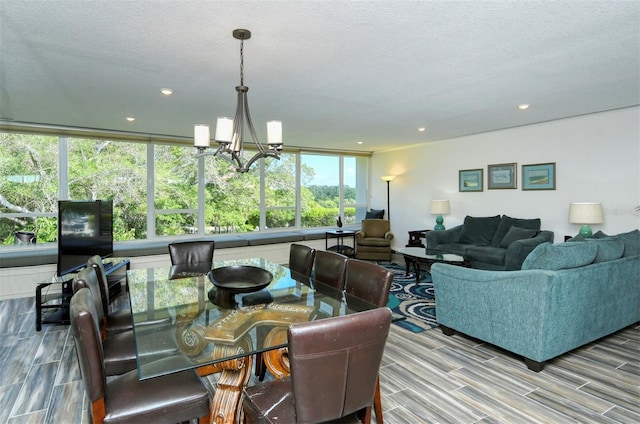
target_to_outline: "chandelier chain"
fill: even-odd
[[[244,87],[244,58],[243,53],[244,45],[244,41],[242,38],[240,45],[240,85]]]

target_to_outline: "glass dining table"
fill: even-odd
[[[201,376],[220,372],[212,405],[212,421],[218,423],[237,423],[241,418],[242,389],[249,383],[255,355],[260,355],[268,369],[279,379],[289,374],[289,366],[287,352],[287,328],[291,324],[350,314],[370,309],[376,306],[292,271],[282,265],[260,258],[252,258],[200,264],[127,270],[130,302],[136,346],[138,374],[140,381],[189,369],[196,369]]]

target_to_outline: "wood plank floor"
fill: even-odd
[[[389,424],[444,423],[640,423],[640,327],[636,325],[555,359],[540,374],[528,371],[521,359],[501,350],[460,335],[446,337],[438,329],[414,334],[393,325],[381,369],[384,421]],[[41,332],[35,332],[34,298],[0,301],[0,423],[88,423],[88,407],[68,326],[44,325]]]

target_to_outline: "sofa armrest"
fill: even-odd
[[[455,243],[459,242],[460,237],[462,232],[463,225],[461,225],[445,230],[431,231],[427,231],[425,235],[426,243],[427,248],[437,248],[438,245],[443,244]]]
[[[542,230],[535,237],[527,239],[518,240],[510,244],[507,249],[505,256],[505,270],[508,271],[520,270],[524,261],[529,254],[535,247],[544,242],[549,242],[553,243],[554,239],[554,233],[551,231]]]
[[[386,232],[384,238],[387,240],[392,240],[394,238],[394,234],[390,231],[388,232]]]
[[[357,230],[355,234],[356,239],[362,239],[366,237],[366,233],[364,231],[360,230]]]
[[[554,272],[545,270],[507,271],[490,271],[467,268],[447,264],[437,263],[432,266],[431,271],[437,308],[436,317],[438,324],[501,347],[536,361],[543,361],[547,359],[542,355],[543,343],[537,341],[544,340],[549,332],[549,314]]]

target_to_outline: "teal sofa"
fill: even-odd
[[[640,233],[635,230],[627,233],[579,242],[545,243],[537,246],[527,257],[519,271],[498,271],[480,270],[439,263],[432,265],[431,272],[435,292],[437,321],[445,335],[453,335],[457,331],[522,356],[529,369],[537,372],[542,370],[546,361],[640,321]]]

